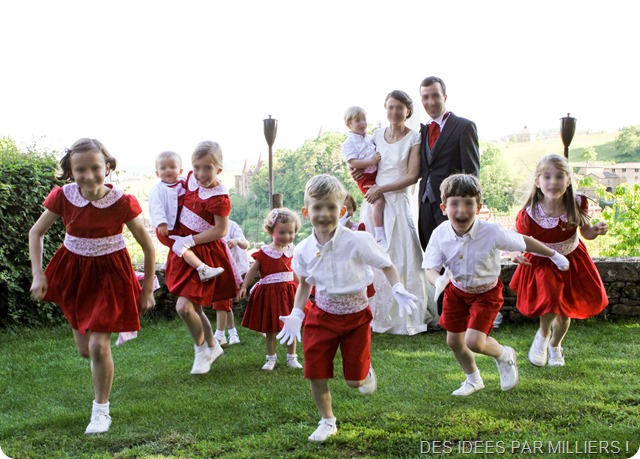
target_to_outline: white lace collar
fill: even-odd
[[[194,191],[198,190],[198,194],[199,198],[205,200],[210,198],[214,196],[225,195],[229,195],[228,190],[226,186],[221,182],[218,186],[210,188],[205,188],[200,186],[194,176],[190,173],[188,181],[188,187],[189,191]]]
[[[97,208],[106,208],[112,205],[120,199],[124,194],[123,190],[111,184],[104,184],[111,189],[106,195],[99,199],[94,201],[90,201],[83,197],[80,192],[80,186],[76,183],[71,183],[63,186],[63,192],[68,201],[72,203],[74,206],[82,208],[90,203],[92,205]]]
[[[260,249],[267,255],[272,258],[277,259],[281,258],[283,255],[289,258],[293,256],[293,253],[295,248],[295,244],[290,244],[283,252],[270,246],[265,246]]]
[[[561,220],[565,225],[567,222],[566,214],[564,213],[558,217],[552,217],[547,215],[544,211],[540,202],[536,204],[535,216],[530,206],[526,209],[528,214],[540,227],[547,229],[555,228],[559,225]]]

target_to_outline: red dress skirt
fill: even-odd
[[[99,200],[90,202],[81,196],[78,185],[74,183],[53,189],[44,203],[45,208],[61,216],[66,228],[66,241],[54,255],[45,270],[48,286],[44,300],[58,303],[71,327],[83,334],[88,331],[105,332],[136,331],[140,329],[137,300],[141,291],[141,286],[135,275],[129,254],[123,246],[122,232],[124,224],[137,217],[143,211],[135,197],[107,184],[112,190]]]

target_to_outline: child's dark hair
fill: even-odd
[[[479,205],[481,203],[482,193],[480,183],[476,176],[469,174],[453,174],[445,179],[440,186],[441,198],[442,203],[446,206],[446,201],[448,197],[475,197]]]
[[[100,152],[104,157],[105,163],[107,167],[107,177],[110,172],[116,169],[117,161],[107,150],[101,142],[96,139],[85,138],[81,138],[74,143],[70,148],[66,149],[65,154],[59,162],[61,172],[58,178],[67,181],[73,181],[71,166],[71,157],[73,154],[94,151]]]
[[[536,166],[535,177],[536,183],[540,176],[544,173],[547,167],[552,166],[566,174],[569,184],[562,198],[563,205],[566,215],[568,227],[583,226],[589,223],[590,218],[586,212],[578,205],[571,181],[571,168],[569,162],[565,157],[555,154],[549,154],[542,157]],[[544,199],[544,195],[535,182],[532,190],[523,208],[530,208],[533,216],[536,216],[538,204]]]
[[[357,210],[357,204],[354,198],[351,194],[347,192],[344,202],[344,205],[347,206],[351,206],[354,212]]]
[[[301,221],[298,215],[294,212],[287,208],[275,208],[270,211],[265,218],[263,227],[267,233],[271,235],[273,232],[274,228],[277,223],[282,223],[284,224],[293,222],[295,225],[295,232],[297,233],[301,225]]]

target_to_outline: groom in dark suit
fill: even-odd
[[[438,225],[447,219],[440,208],[441,201],[440,186],[444,179],[454,173],[470,173],[479,178],[480,163],[478,138],[475,124],[471,121],[446,111],[445,104],[447,97],[445,84],[442,79],[432,76],[423,80],[420,86],[422,104],[431,119],[426,125],[421,124],[421,145],[420,149],[421,165],[419,195],[419,226],[418,230],[421,246],[425,249],[433,231]]]

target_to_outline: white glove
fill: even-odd
[[[400,283],[396,283],[392,288],[393,295],[395,299],[399,305],[399,314],[400,318],[404,317],[405,312],[409,315],[411,315],[413,311],[417,311],[417,306],[416,304],[417,298],[415,295],[411,294],[405,290],[404,286]]]
[[[180,257],[182,257],[185,251],[190,248],[195,246],[196,244],[191,235],[185,237],[175,236],[169,236],[176,241],[172,247],[173,252]]]
[[[569,264],[570,264],[567,258],[563,255],[558,252],[555,252],[554,256],[549,257],[552,262],[557,266],[559,270],[564,271],[565,271],[569,269]]]
[[[434,298],[436,303],[437,303],[440,296],[444,291],[450,280],[447,269],[444,274],[440,276],[439,276],[434,285],[435,287],[435,293]]]
[[[303,311],[297,308],[294,308],[289,316],[279,316],[279,318],[284,324],[283,328],[276,337],[276,339],[281,339],[280,343],[284,345],[289,345],[293,344],[295,339],[301,342],[301,326],[305,315]]]
[[[351,216],[349,214],[345,213],[345,215],[339,219],[339,223],[343,226],[345,226],[347,222],[351,219]]]

